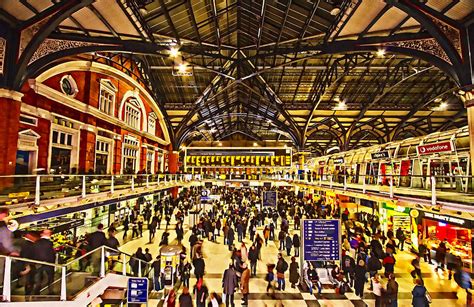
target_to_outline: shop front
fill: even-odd
[[[463,267],[468,268],[472,272],[473,263],[472,260],[473,249],[472,244],[472,229],[474,225],[473,221],[458,217],[431,212],[420,211],[419,220],[421,226],[421,230],[419,234],[421,238],[427,239],[427,246],[430,250],[432,258],[434,258],[436,249],[441,241],[445,241],[450,253],[461,258]]]
[[[410,214],[410,208],[396,205],[393,201],[383,201],[379,203],[379,209],[381,221],[382,230],[386,233],[390,228],[395,234],[398,228],[402,229],[405,235],[406,240],[404,241],[408,244],[412,245],[412,226]]]

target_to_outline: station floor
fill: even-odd
[[[353,293],[347,293],[343,295],[336,294],[334,289],[326,288],[322,290],[322,297],[318,298],[314,295],[291,288],[286,273],[286,291],[277,291],[273,300],[266,293],[266,285],[265,276],[267,263],[276,263],[278,251],[278,241],[270,242],[262,248],[262,260],[258,262],[256,277],[251,278],[250,284],[249,307],[289,306],[293,307],[314,306],[332,306],[336,307],[353,306],[375,306],[375,299],[371,291],[367,290],[368,282],[364,294],[363,301]],[[427,263],[421,262],[422,274],[425,284],[433,299],[431,306],[449,307],[454,306],[466,306],[466,293],[458,287],[454,280],[448,280],[447,272],[438,271],[438,274],[434,270],[434,266]],[[210,242],[205,240],[203,246],[203,250],[206,266],[204,280],[210,292],[221,293],[222,274],[230,262],[230,253],[223,243],[223,236],[217,238],[217,243]],[[414,286],[412,278],[409,273],[412,269],[410,263],[414,256],[410,253],[405,251],[398,251],[395,256],[397,260],[395,270],[396,279],[399,285],[399,295],[398,306],[412,306],[411,299],[411,292]],[[134,253],[138,247],[149,248],[151,253],[155,258],[159,251],[159,242],[164,227],[160,228],[153,243],[148,243],[148,231],[144,231],[143,237],[129,241],[122,245],[120,249],[128,253]],[[148,306],[162,306],[162,299],[163,293],[151,293],[151,300]],[[170,229],[170,244],[177,244],[175,231]],[[190,232],[185,224],[185,236],[183,243],[188,248],[188,240]],[[235,306],[241,306],[241,296],[239,292],[235,297]],[[194,285],[196,280],[193,274],[190,280],[191,289]],[[252,244],[248,238],[244,240],[248,248]],[[290,258],[284,253],[286,260],[290,263]],[[382,283],[386,284],[387,280],[383,278]],[[121,240],[122,232],[117,235]],[[258,230],[262,235],[263,228]]]

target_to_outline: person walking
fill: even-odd
[[[398,287],[399,287],[397,282],[395,279],[395,275],[391,272],[388,277],[388,282],[386,288],[386,303],[387,307],[398,307]]]
[[[152,219],[148,226],[149,230],[149,243],[151,243],[154,238],[156,233],[156,229],[158,224],[158,219],[157,215],[154,215],[152,218]]]
[[[299,266],[297,262],[295,257],[292,257],[289,269],[289,279],[292,288],[296,288],[296,284],[298,283],[300,277],[299,274]]]
[[[300,239],[297,233],[296,232],[293,236],[293,245],[295,254],[294,255],[295,257],[299,257],[300,241]]]
[[[365,267],[365,262],[361,259],[360,259],[357,266],[355,267],[354,272],[354,284],[355,294],[361,298],[363,298],[363,294],[364,286],[367,281],[366,276],[367,271]]]
[[[243,263],[242,266],[243,270],[241,274],[240,287],[240,288],[242,295],[242,305],[248,306],[249,285],[250,277],[250,271],[246,263]]]
[[[179,301],[179,307],[193,307],[192,298],[187,287],[183,287],[183,289],[182,293],[179,297],[178,303]]]
[[[276,267],[277,275],[278,288],[276,288],[280,291],[284,291],[285,289],[285,273],[288,269],[288,264],[283,257],[281,253],[278,254],[278,259]]]
[[[417,278],[417,275],[419,279],[422,280],[421,270],[420,263],[420,256],[418,255],[416,255],[414,259],[411,262],[411,264],[413,267],[414,268],[410,273],[413,279]]]
[[[194,287],[194,294],[196,301],[196,307],[205,307],[207,298],[209,293],[208,294],[208,289],[206,285],[204,284],[203,279],[204,278],[200,278]]]
[[[53,264],[55,263],[56,257],[55,251],[53,247],[53,244],[51,239],[52,231],[48,229],[42,231],[39,240],[34,243],[33,252],[34,250],[34,260],[36,260]],[[46,275],[48,292],[52,295],[52,288],[54,277],[54,267],[47,265],[41,265],[37,268],[35,276],[35,282],[33,292],[35,295],[39,295],[42,288],[43,287],[44,275]]]
[[[197,254],[195,259],[193,260],[194,272],[197,282],[200,278],[203,278],[205,270],[205,264],[204,260],[200,254]]]
[[[425,307],[429,306],[429,302],[426,296],[427,290],[423,284],[422,280],[416,278],[415,282],[415,286],[412,291],[412,306],[417,307]]]
[[[258,252],[254,243],[250,248],[249,252],[248,253],[248,258],[250,262],[251,274],[252,276],[256,276],[256,272],[258,257]]]
[[[438,269],[442,269],[444,272],[444,267],[447,250],[446,246],[444,242],[441,242],[436,250],[435,258],[437,263],[437,267],[435,268],[435,272],[439,271],[438,270]]]
[[[375,297],[375,307],[382,307],[382,297],[385,290],[384,290],[383,286],[380,281],[379,276],[377,273],[372,279],[373,290],[372,290]]]
[[[404,231],[403,231],[400,226],[396,231],[396,237],[398,241],[398,243],[397,247],[402,251],[404,250],[404,243],[406,239],[406,237]]]
[[[288,256],[290,256],[292,245],[293,247],[293,243],[290,235],[288,233],[285,240],[285,244],[287,255]]]
[[[229,268],[224,271],[222,283],[223,287],[223,293],[225,296],[225,301],[226,307],[235,307],[234,298],[235,291],[237,287],[238,283],[238,280],[237,275],[232,264],[229,264]]]

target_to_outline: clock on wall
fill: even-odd
[[[74,79],[71,75],[66,75],[62,77],[60,81],[60,85],[62,92],[69,96],[74,97],[78,92],[78,88],[76,83]]]

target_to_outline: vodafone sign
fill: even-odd
[[[430,144],[417,146],[417,151],[418,155],[428,155],[436,153],[447,152],[451,152],[455,149],[451,141],[446,141],[444,142],[434,143]]]

